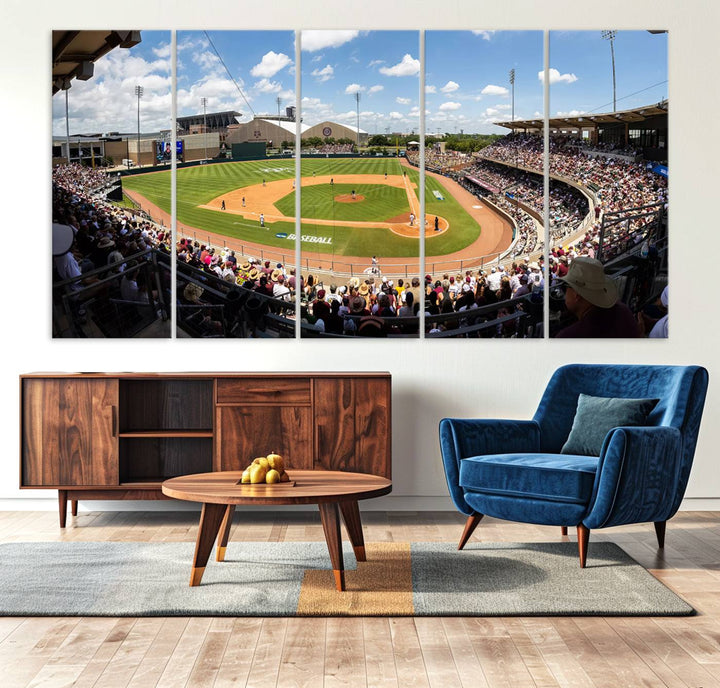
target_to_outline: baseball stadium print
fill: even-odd
[[[304,278],[301,305],[302,337],[332,336],[341,337],[370,336],[417,337],[419,332],[420,280],[419,245],[420,229],[419,174],[406,159],[408,147],[417,144],[420,131],[419,106],[420,87],[419,32],[411,31],[348,32],[339,36],[335,31],[303,31],[301,35],[302,56],[302,145],[301,155],[302,263]]]
[[[52,327],[53,337],[338,338],[663,338],[668,334],[668,33],[662,30],[476,31],[176,31],[135,31],[54,31],[52,38],[52,224],[53,262]],[[177,56],[176,80],[171,73],[173,45]],[[170,112],[173,89],[177,104],[176,120]],[[549,41],[549,64],[544,63],[544,41]]]
[[[537,75],[543,71],[543,33],[538,31],[498,31],[426,31],[426,106],[425,175],[426,231],[425,235],[426,279],[425,331],[428,338],[465,336],[480,337],[534,337],[542,335],[544,282],[541,269],[544,230],[542,173],[532,175],[521,168],[516,157],[499,164],[486,156],[487,152],[510,145],[514,135],[508,127],[520,115],[543,111],[543,91]],[[521,197],[521,189],[533,193],[539,205]],[[410,164],[419,165],[419,152],[408,152]]]
[[[172,115],[171,108],[171,35],[169,31],[52,31],[52,252],[53,258],[52,337],[90,338],[143,337],[170,337],[171,241],[169,215],[152,214],[133,198],[128,182],[134,174],[153,171],[154,197],[169,205],[171,190],[170,180]]]

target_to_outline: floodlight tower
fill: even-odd
[[[511,105],[512,119],[514,123],[514,96],[515,74],[515,70],[513,67],[509,72],[509,81],[511,85],[511,100],[512,106]]]
[[[204,136],[205,160],[207,161],[208,157],[207,152],[207,130],[206,117],[207,97],[201,97],[201,103],[203,107],[203,128]]]
[[[138,167],[142,166],[141,165],[140,146],[140,101],[142,97],[144,92],[144,88],[140,85],[135,85],[135,94],[137,97],[137,151]]]
[[[359,111],[360,99],[361,95],[358,90],[355,94],[357,114],[357,142],[358,152],[360,145],[360,124],[359,126],[360,118]]]
[[[603,39],[610,41],[611,52],[612,68],[613,90],[613,112],[616,112],[616,73],[615,66],[614,43],[617,32],[616,30],[602,30],[601,34]]]

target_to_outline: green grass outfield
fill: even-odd
[[[331,243],[303,242],[302,249],[338,255],[377,256],[418,256],[419,240],[401,237],[384,228],[354,228],[341,225],[343,220],[379,222],[410,211],[404,189],[379,185],[356,185],[355,190],[368,199],[361,203],[333,203],[332,196],[351,192],[352,186],[336,184],[333,192],[329,184],[303,188],[302,216],[321,219],[336,219],[335,225],[319,225],[307,220],[302,225],[302,236],[326,238]],[[294,158],[202,165],[177,170],[177,216],[179,222],[197,229],[287,250],[293,250],[294,222],[276,222],[263,229],[254,221],[246,220],[238,215],[198,207],[221,195],[241,187],[294,177]],[[479,226],[437,180],[429,176],[426,180],[426,211],[430,219],[428,230],[432,233],[432,217],[436,214],[449,219],[451,230],[427,241],[426,251],[427,255],[443,255],[463,248],[476,240],[480,232]],[[418,170],[401,167],[397,159],[389,158],[369,159],[302,159],[302,173],[303,177],[351,174],[401,174],[404,168],[415,185],[419,185]],[[164,210],[170,213],[170,170],[152,173],[131,175],[123,178],[123,188],[136,191]],[[295,194],[291,193],[275,204],[283,213],[293,217]],[[432,194],[433,189],[439,190],[446,200],[440,201]],[[283,233],[287,234],[286,239],[274,235]]]

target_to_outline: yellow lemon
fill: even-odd
[[[261,465],[267,470],[270,466],[268,461],[266,457],[259,457],[255,459],[254,458],[253,464],[257,464]]]
[[[257,484],[265,482],[265,479],[267,471],[266,467],[265,467],[260,464],[254,464],[250,469],[250,482],[253,484]]]
[[[280,473],[282,473],[285,467],[283,457],[280,455],[275,453],[271,453],[266,457],[270,467],[276,470]]]
[[[250,475],[250,468],[247,468],[243,471],[241,479],[241,483],[249,483],[251,482]]]
[[[267,484],[272,484],[280,482],[280,474],[276,469],[272,469],[267,472],[265,479]]]

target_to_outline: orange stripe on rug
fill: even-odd
[[[298,603],[297,614],[311,616],[355,615],[360,616],[407,616],[414,615],[410,543],[367,543],[366,548],[367,562],[357,562],[357,570],[345,570],[346,591],[336,591],[333,570],[305,570]]]

